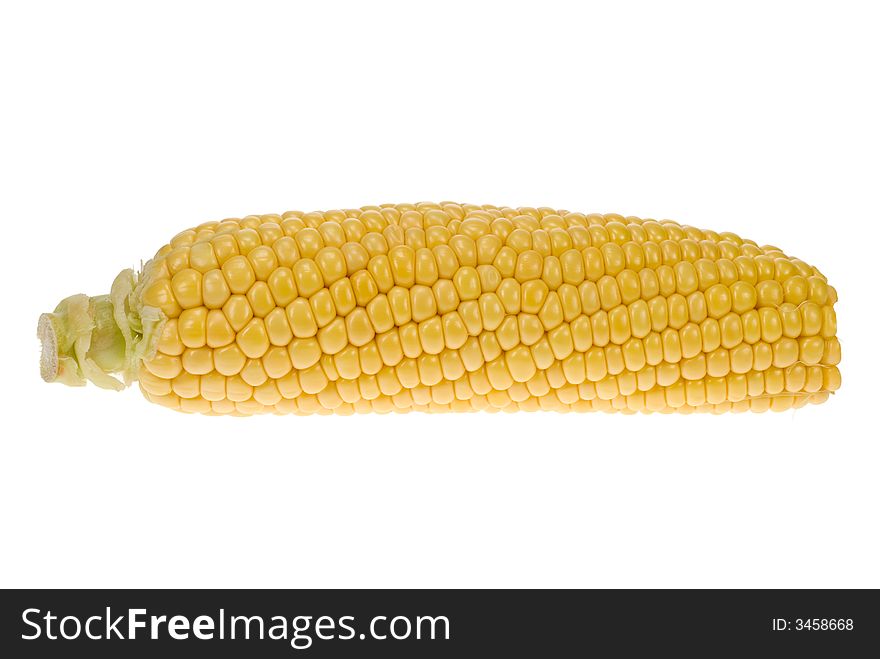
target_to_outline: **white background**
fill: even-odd
[[[868,3],[563,3],[469,2],[162,3],[39,2],[4,4],[0,18],[0,173],[3,437],[0,451],[0,586],[119,587],[879,587],[877,378],[880,107],[877,97],[878,22]],[[217,418],[180,415],[147,403],[135,389],[121,393],[44,384],[38,376],[37,316],[71,293],[105,293],[117,271],[148,258],[176,232],[205,220],[249,214],[439,199],[631,214],[733,231],[817,264],[838,289],[843,388],[828,404],[791,413],[708,417],[523,414],[503,415]]]

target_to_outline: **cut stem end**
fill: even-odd
[[[148,308],[137,310],[129,303],[134,289],[135,277],[131,269],[121,272],[113,283],[110,294],[92,297],[81,294],[71,296],[61,301],[54,311],[40,315],[37,328],[37,336],[41,343],[40,372],[42,379],[48,382],[61,382],[70,386],[83,386],[89,381],[105,389],[122,390],[135,379],[138,361],[154,349],[164,318],[155,310]]]

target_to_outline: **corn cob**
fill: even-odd
[[[136,379],[146,399],[180,411],[219,414],[507,410],[666,412],[782,410],[825,401],[840,385],[840,345],[836,337],[835,290],[817,269],[770,246],[761,247],[734,234],[705,231],[672,222],[540,208],[512,208],[443,202],[371,206],[358,209],[256,216],[205,223],[174,236],[139,273],[123,270],[105,296],[74,295],[40,318],[41,372],[44,380],[121,389]]]

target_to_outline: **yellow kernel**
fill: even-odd
[[[415,282],[415,252],[411,247],[404,245],[400,245],[393,248],[389,251],[389,260],[392,274],[395,284],[402,287],[407,288],[411,287]]]
[[[816,276],[812,276],[808,278],[809,292],[809,300],[814,303],[821,306],[828,302],[829,292],[829,287],[825,281],[820,277]]]
[[[194,398],[199,396],[200,386],[200,380],[199,376],[183,371],[174,378],[171,383],[172,389],[175,394],[182,398]]]
[[[246,297],[255,316],[262,317],[266,316],[271,310],[275,308],[275,302],[267,284],[262,281],[257,281],[247,292]]]
[[[253,398],[256,402],[266,406],[272,406],[282,400],[282,397],[274,381],[270,380],[254,388]]]
[[[446,346],[451,349],[456,350],[462,346],[468,337],[468,331],[458,312],[454,311],[445,314],[441,317],[442,333]]]
[[[698,277],[697,272],[693,264],[687,261],[680,261],[673,266],[676,280],[676,289],[678,293],[684,296],[688,296],[698,290]]]
[[[814,302],[808,301],[799,306],[799,310],[802,321],[802,333],[806,336],[813,336],[820,333],[822,326],[822,319],[823,315],[822,308]]]
[[[785,368],[792,365],[798,360],[799,352],[799,344],[795,339],[784,337],[773,344],[773,365],[778,368]]]
[[[187,309],[203,305],[202,294],[202,274],[196,270],[187,268],[179,271],[174,275],[171,281],[172,289],[176,300],[182,309]]]
[[[185,350],[181,357],[181,362],[184,370],[195,375],[203,375],[213,370],[213,354],[210,348],[205,347]]]
[[[293,237],[302,256],[302,258],[313,259],[324,246],[324,242],[320,233],[315,228],[307,227],[296,232]]]
[[[270,343],[276,346],[287,346],[293,336],[287,317],[286,311],[280,307],[276,307],[267,315],[264,320],[267,333]]]
[[[328,286],[346,276],[347,274],[347,266],[342,251],[337,247],[331,247],[322,248],[314,257],[315,262],[321,274],[323,282]]]
[[[836,313],[832,306],[824,306],[822,309],[822,321],[821,336],[827,339],[833,338],[836,334],[837,330],[837,322]]]
[[[459,269],[455,274],[453,278],[453,283],[460,299],[463,300],[474,300],[478,299],[481,293],[480,280],[479,276],[475,268],[470,266],[466,266]]]
[[[611,342],[618,344],[622,344],[630,338],[631,334],[627,307],[623,306],[614,307],[609,313],[608,318]]]
[[[641,298],[645,300],[649,300],[660,294],[660,285],[658,277],[655,271],[651,269],[646,268],[638,272],[640,291],[641,289]]]
[[[453,283],[447,279],[441,279],[436,282],[432,288],[434,296],[436,300],[436,307],[439,313],[446,313],[457,308],[459,303],[459,298]]]
[[[394,285],[394,281],[388,257],[384,253],[371,258],[368,264],[367,269],[375,281],[378,291],[382,293],[387,293]]]
[[[457,351],[451,350],[444,350],[440,355],[440,361],[443,377],[447,380],[453,381],[463,377],[466,371],[462,360]]]
[[[278,261],[279,266],[283,268],[290,269],[300,257],[299,250],[294,239],[290,236],[285,236],[278,239],[272,244],[272,248]]]
[[[310,367],[319,361],[322,354],[320,346],[318,342],[315,338],[294,338],[288,346],[288,350],[293,367],[300,370]]]
[[[820,336],[811,336],[809,337],[801,337],[799,340],[799,360],[805,364],[810,365],[819,364],[822,359],[825,347],[825,342]]]
[[[474,267],[478,264],[476,244],[473,239],[465,235],[459,233],[450,237],[449,245],[456,257],[458,263],[460,267]]]
[[[398,329],[394,329],[376,336],[376,340],[377,349],[382,360],[386,364],[390,366],[396,366],[404,357],[400,340]]]
[[[775,368],[767,370],[764,374],[764,385],[765,393],[772,396],[781,393],[785,387],[785,382],[784,373],[781,369]]]
[[[639,278],[637,274],[631,270],[624,270],[615,277],[620,295],[621,303],[628,305],[641,298],[642,293]]]
[[[726,348],[729,349],[741,343],[744,339],[742,322],[740,316],[735,313],[729,313],[720,320],[719,324],[721,336],[721,345]]]
[[[294,279],[299,294],[306,297],[310,296],[322,288],[324,284],[321,273],[315,261],[308,258],[303,258],[296,262],[293,268]]]
[[[318,331],[317,338],[321,348],[324,353],[334,355],[343,349],[348,342],[345,320],[337,316],[333,321],[323,328]]]
[[[520,312],[522,300],[521,286],[519,282],[512,278],[505,278],[500,283],[497,290],[497,295],[503,306],[507,314],[516,314]]]
[[[757,311],[753,309],[741,315],[744,340],[749,343],[753,344],[759,341],[761,337],[761,321],[760,316]]]
[[[288,352],[286,347],[272,346],[262,358],[263,367],[269,377],[275,379],[283,377],[289,373],[292,367]]]
[[[772,364],[773,356],[772,346],[770,344],[763,342],[759,342],[752,347],[754,357],[753,364],[753,369],[759,371],[763,371],[769,368]]]
[[[709,315],[713,318],[720,319],[731,311],[732,305],[732,297],[729,289],[725,286],[721,284],[716,284],[707,289],[705,296]]]
[[[212,309],[207,312],[206,321],[206,341],[207,345],[213,348],[227,345],[235,340],[235,331],[227,319],[223,312],[217,309]]]
[[[218,309],[223,306],[230,296],[231,292],[222,271],[218,269],[213,269],[204,274],[202,280],[202,295],[205,306],[212,309]]]
[[[165,316],[171,318],[177,317],[181,312],[181,308],[175,299],[170,280],[166,278],[161,278],[148,285],[145,289],[142,297],[144,305],[160,309]]]
[[[227,233],[225,234],[216,235],[209,241],[212,247],[213,251],[218,263],[221,265],[230,258],[240,253],[237,242],[233,236]]]
[[[415,253],[414,278],[415,283],[425,286],[431,286],[438,280],[438,267],[432,250],[425,247],[417,249]]]
[[[633,335],[638,338],[643,338],[649,334],[652,328],[652,322],[651,313],[648,304],[643,300],[638,300],[629,305],[628,312],[631,331]],[[657,329],[665,329],[665,322],[664,324]],[[663,305],[665,312],[665,305]]]
[[[483,292],[495,292],[497,289],[502,279],[501,275],[497,269],[491,265],[481,265],[476,268],[479,278],[479,284]]]
[[[361,374],[361,370],[358,351],[356,347],[349,345],[339,352],[333,357],[334,365],[341,378],[350,379],[356,378]]]
[[[230,400],[236,402],[241,402],[249,400],[253,393],[253,387],[244,381],[242,377],[236,374],[231,377],[227,377],[226,384],[226,397]]]
[[[645,352],[646,360],[648,364],[653,366],[659,364],[663,361],[664,350],[663,341],[661,334],[654,332],[650,332],[642,341]]]
[[[708,290],[719,283],[720,279],[718,268],[715,261],[705,258],[701,258],[694,262],[694,266],[697,272],[699,284],[699,289],[704,292]]]
[[[268,287],[276,305],[285,307],[296,298],[298,294],[292,270],[287,267],[279,267],[270,274],[267,280]]]
[[[788,279],[783,284],[784,298],[785,302],[790,303],[796,306],[806,301],[809,295],[809,283],[805,277],[801,275],[795,275]]]
[[[412,317],[416,322],[420,322],[437,314],[437,307],[435,298],[432,289],[426,286],[417,284],[410,289]]]
[[[684,359],[690,359],[700,354],[702,350],[702,334],[698,325],[692,323],[688,323],[679,331],[679,335],[681,344],[681,354]]]
[[[259,281],[266,281],[270,275],[278,265],[277,258],[272,248],[261,245],[248,252],[247,258],[250,263],[256,277]]]
[[[344,278],[330,285],[329,292],[337,314],[343,316],[348,314],[357,304],[351,283],[348,278]]]
[[[440,360],[438,354],[422,354],[416,361],[418,369],[418,376],[421,384],[427,386],[432,386],[438,383],[442,380],[442,369],[440,365]]]
[[[547,284],[542,280],[534,280],[523,283],[521,289],[521,309],[525,312],[535,314],[541,309],[548,294],[549,290]]]
[[[757,307],[776,307],[783,303],[784,297],[784,293],[781,284],[774,280],[765,280],[758,283],[756,287],[757,297]]]
[[[244,228],[234,232],[234,237],[238,245],[241,254],[244,255],[248,254],[251,250],[261,245],[261,239],[259,233],[252,228]],[[241,226],[245,226],[243,221]]]
[[[361,244],[354,242],[347,242],[340,248],[346,263],[346,269],[349,276],[357,272],[366,268],[370,258],[370,254]]]
[[[597,285],[602,309],[608,311],[620,305],[622,301],[617,281],[613,276],[605,275],[598,280]]]
[[[402,287],[394,287],[388,292],[387,296],[394,320],[396,325],[400,326],[404,325],[412,320],[412,316],[410,294],[410,290]]]
[[[690,320],[699,323],[706,319],[708,315],[708,311],[705,296],[702,291],[697,291],[687,296],[688,314]]]
[[[398,331],[403,352],[406,357],[413,358],[418,357],[422,352],[422,347],[419,336],[418,329],[418,324],[413,321],[399,327]]]
[[[484,293],[479,299],[480,312],[483,324],[486,330],[493,331],[500,325],[504,318],[505,310],[501,300],[495,293]]]
[[[369,272],[363,270],[355,273],[349,278],[354,291],[356,301],[359,306],[364,306],[377,295],[379,291],[376,283],[372,276]]]
[[[206,343],[206,331],[207,309],[204,307],[196,308],[184,310],[178,318],[178,333],[182,342],[186,347],[197,348],[204,346]]]
[[[706,370],[708,375],[714,377],[724,377],[730,372],[731,368],[729,352],[726,349],[720,348],[707,353],[706,358]]]
[[[587,379],[592,382],[598,382],[607,376],[607,366],[605,358],[605,353],[603,349],[598,347],[590,348],[585,354],[586,368]]]
[[[231,376],[240,372],[247,361],[245,356],[235,343],[220,348],[216,348],[213,352],[214,367],[217,371],[225,376]]]
[[[497,391],[503,391],[509,388],[513,384],[513,379],[507,368],[504,358],[499,358],[486,364],[486,375],[492,387]]]
[[[832,392],[840,388],[841,378],[838,368],[832,366],[828,368],[823,369],[823,388],[825,391]]]
[[[193,244],[190,249],[189,260],[191,267],[201,273],[204,273],[213,269],[219,268],[219,262],[215,254],[211,243],[206,241]]]
[[[679,329],[685,325],[689,318],[688,300],[681,294],[676,293],[667,298],[668,312],[668,323],[671,328],[675,329]]]
[[[706,393],[705,382],[702,380],[692,380],[684,383],[685,389],[685,398],[688,405],[692,407],[697,407],[706,403]]]
[[[761,326],[761,334],[762,340],[768,343],[772,343],[778,340],[782,335],[782,325],[781,318],[778,311],[773,308],[763,307],[758,310]]]
[[[154,357],[144,362],[144,365],[150,373],[157,377],[164,379],[171,379],[177,376],[181,372],[182,368],[181,360],[179,356],[172,356],[161,353],[157,353]]]
[[[656,367],[656,380],[658,385],[662,387],[668,387],[677,382],[680,378],[680,368],[678,363],[662,363]]]
[[[178,355],[182,354],[184,347],[180,339],[178,332],[178,319],[170,319],[164,324],[157,346],[158,351],[168,355]]]
[[[564,321],[562,306],[558,293],[555,291],[550,291],[538,315],[540,320],[543,325],[544,329],[549,330],[553,329],[559,326]]]
[[[561,264],[556,256],[549,255],[544,257],[541,278],[552,290],[556,290],[563,282]]]
[[[168,268],[169,272],[172,276],[181,270],[189,267],[189,248],[185,245],[181,245],[171,250],[165,255],[165,262]]]
[[[608,315],[605,311],[600,311],[590,316],[591,327],[593,344],[597,346],[606,346],[610,341],[610,327]]]
[[[419,341],[424,352],[435,355],[440,353],[445,348],[445,343],[442,328],[442,322],[440,317],[434,316],[424,321],[418,323],[418,333]]]
[[[458,308],[458,312],[463,322],[468,334],[476,336],[482,332],[483,328],[483,324],[480,312],[480,303],[476,300],[468,300],[460,304]]]
[[[699,324],[702,337],[702,348],[703,352],[710,352],[718,348],[721,344],[721,331],[719,322],[713,318],[708,318]]]
[[[250,303],[246,297],[242,295],[235,295],[230,297],[223,306],[222,311],[234,331],[239,331],[250,321],[253,316],[253,311]]]
[[[498,251],[492,263],[492,264],[498,271],[502,278],[507,277],[512,277],[515,273],[517,258],[517,253],[511,248],[507,246],[503,246]]]
[[[534,250],[528,250],[517,255],[516,264],[514,272],[515,277],[520,283],[540,278],[543,266],[543,260],[540,254]]]
[[[327,288],[323,288],[309,298],[309,304],[316,323],[319,328],[326,325],[337,317],[337,311],[333,303],[332,296]]]
[[[619,345],[607,345],[605,349],[605,356],[608,372],[613,375],[616,375],[622,372],[625,368],[622,349]]]
[[[302,338],[307,338],[315,335],[318,329],[310,304],[305,298],[299,297],[286,307],[286,313],[288,322],[295,337]]]
[[[505,355],[506,364],[510,375],[515,382],[526,382],[536,374],[536,367],[529,350],[523,346],[519,346],[509,351]]]
[[[358,307],[345,317],[346,330],[350,343],[356,346],[361,346],[367,343],[373,339],[375,335],[375,331],[371,323],[368,315],[365,309]]]
[[[238,255],[230,258],[222,265],[221,269],[230,289],[233,294],[243,294],[247,292],[256,280],[255,274],[251,265],[245,256]]]
[[[502,240],[497,236],[493,234],[487,234],[476,239],[477,259],[478,266],[486,266],[492,264],[503,246]]]
[[[612,242],[608,242],[601,245],[600,249],[605,265],[605,272],[612,277],[620,273],[626,267],[626,259],[624,251],[618,244]]]
[[[270,345],[267,331],[263,319],[255,317],[251,319],[243,329],[237,333],[236,341],[242,351],[248,358],[257,359],[261,357],[268,349]]]

